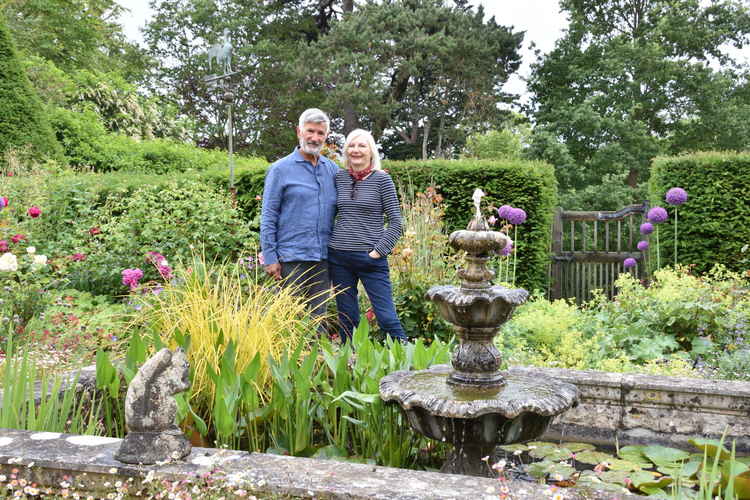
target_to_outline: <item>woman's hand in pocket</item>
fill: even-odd
[[[379,259],[382,257],[380,253],[375,250],[371,250],[368,255],[373,259]]]

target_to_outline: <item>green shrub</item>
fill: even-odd
[[[55,138],[41,101],[32,88],[18,59],[16,50],[4,20],[0,16],[0,155],[12,148],[21,148],[30,144],[36,154],[61,159],[61,149]]]
[[[12,201],[4,213],[8,224],[3,230],[6,236],[21,232],[27,236],[26,244],[36,245],[39,252],[66,262],[73,287],[99,294],[117,295],[125,291],[121,283],[120,271],[125,268],[139,267],[147,273],[146,279],[156,277],[155,269],[144,261],[146,251],[158,251],[172,261],[190,256],[190,244],[199,249],[204,246],[209,259],[232,258],[254,239],[238,209],[233,207],[227,193],[200,179],[198,173],[169,176],[153,176],[138,174],[112,173],[0,178],[0,190]],[[30,203],[42,207],[42,216],[31,220],[24,212]],[[84,261],[72,261],[73,254],[82,254],[86,256]]]
[[[659,225],[661,264],[672,263],[674,250],[674,208],[665,202],[665,194],[671,187],[681,187],[687,191],[689,197],[686,203],[678,207],[678,263],[693,265],[698,272],[707,272],[717,261],[736,271],[743,270],[742,257],[742,248],[750,239],[750,205],[744,202],[747,197],[747,187],[750,183],[750,153],[708,152],[672,157],[658,157],[653,161],[649,186],[649,194],[652,204],[666,207],[670,217],[667,222]],[[653,247],[655,242],[652,234],[652,260],[655,254]]]

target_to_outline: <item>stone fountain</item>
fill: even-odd
[[[441,472],[493,477],[493,472],[483,458],[492,455],[497,445],[529,441],[541,436],[555,417],[578,403],[579,393],[574,385],[553,380],[500,371],[501,356],[493,341],[503,323],[509,319],[514,309],[528,299],[528,291],[521,289],[511,289],[491,284],[494,274],[485,264],[492,253],[502,250],[510,239],[503,233],[491,230],[478,209],[482,192],[477,189],[474,196],[476,213],[466,229],[451,233],[449,241],[452,247],[466,252],[466,268],[458,270],[461,287],[445,285],[431,287],[426,297],[436,303],[442,316],[455,326],[459,342],[452,355],[451,365],[437,365],[422,371],[398,371],[381,378],[380,393],[382,400],[400,404],[414,430],[430,438],[451,443],[454,448],[442,468]]]

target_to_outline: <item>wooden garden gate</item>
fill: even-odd
[[[559,207],[553,220],[552,231],[552,250],[550,270],[550,299],[573,298],[579,303],[590,300],[593,290],[600,289],[611,298],[615,293],[614,282],[619,274],[624,271],[623,262],[626,258],[633,257],[636,261],[636,266],[629,271],[642,279],[647,275],[646,255],[636,249],[637,242],[644,237],[639,234],[639,229],[649,205],[645,202],[641,204],[629,205],[618,211],[565,211]]]

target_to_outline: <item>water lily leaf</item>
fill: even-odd
[[[595,446],[591,444],[587,443],[568,442],[564,443],[564,447],[575,453],[583,451],[595,450]]]
[[[613,459],[607,463],[610,470],[633,471],[638,471],[645,467],[650,467],[651,464],[641,464],[627,460]]]
[[[631,479],[633,482],[633,486],[643,491],[643,487],[661,489],[673,483],[674,479],[668,476],[660,476],[644,471],[632,474]]]
[[[744,464],[750,465],[750,456],[746,456],[742,457],[735,457],[735,460],[741,463],[745,463]]]
[[[568,448],[550,447],[545,446],[536,448],[530,451],[530,456],[537,458],[542,458],[554,461],[561,461],[571,459],[572,453]]]
[[[719,458],[722,460],[730,458],[731,454],[723,445],[723,444],[720,440],[700,438],[694,438],[687,441],[700,450],[706,453],[709,457],[713,458],[720,452]]]
[[[623,447],[618,450],[618,456],[623,459],[639,463],[644,463],[649,461],[645,454],[643,453],[643,449],[647,446],[637,445],[632,445]]]
[[[539,462],[535,462],[527,466],[526,470],[529,475],[537,479],[541,479],[546,477],[546,476],[555,464],[554,462],[544,460]]]
[[[597,451],[584,451],[576,454],[576,461],[583,463],[594,465],[604,462],[610,462],[616,459],[613,456],[609,454]]]
[[[674,497],[666,493],[663,489],[655,487],[649,487],[645,486],[639,489],[641,492],[646,494],[650,497],[657,498],[671,499]]]
[[[750,499],[750,472],[747,471],[740,474],[735,477],[733,489],[735,494],[739,500],[746,500]]]
[[[505,445],[499,446],[499,448],[507,452],[513,453],[517,451],[519,451],[523,452],[528,451],[528,446],[524,444],[513,444],[509,445]]]
[[[677,465],[679,469],[679,466],[678,462],[689,459],[690,453],[674,448],[659,446],[647,446],[642,449],[644,455],[653,462],[658,465],[667,466]]]
[[[547,460],[543,460],[543,461],[530,464],[527,468],[527,473],[533,477],[539,479],[549,476],[549,478],[555,481],[562,481],[568,479],[577,472],[575,468],[567,464],[558,463]]]
[[[625,471],[606,471],[599,474],[600,479],[605,483],[614,484],[625,486],[629,479],[630,474]]]

